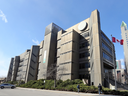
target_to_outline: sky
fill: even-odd
[[[26,50],[31,48],[32,45],[38,45],[44,39],[45,27],[51,23],[53,22],[65,30],[74,25],[90,17],[92,11],[96,10],[97,8],[100,13],[100,17],[101,29],[108,37],[111,41],[111,34],[118,39],[121,39],[121,31],[120,27],[123,20],[127,25],[128,23],[128,11],[127,13],[128,5],[127,6],[128,2],[127,0],[0,0],[0,77],[6,77],[8,71],[11,58],[19,55],[26,51]],[[122,66],[124,69],[124,55],[123,46],[118,43],[115,43],[116,59],[122,61]]]

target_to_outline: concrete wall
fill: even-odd
[[[121,32],[122,38],[124,41],[123,45],[124,51],[124,58],[125,56],[124,61],[127,73],[128,75],[128,32],[127,28],[123,26],[122,28],[121,26]]]
[[[19,81],[20,80],[25,81],[26,79],[27,68],[30,56],[30,50],[26,50],[25,52],[20,55],[20,60],[18,69],[17,76],[16,80]]]
[[[56,51],[57,47],[57,33],[59,30],[63,30],[61,28],[53,23],[52,23],[46,27],[45,31],[45,35],[44,39],[43,48],[41,52],[39,52],[43,54],[42,55],[39,60],[39,62],[42,62],[40,63],[39,64],[38,79],[43,79],[50,78],[49,74],[48,76],[49,71],[48,73],[48,68],[49,68],[53,65],[51,64],[56,64],[56,53],[57,49]]]
[[[11,81],[12,74],[13,68],[13,66],[14,58],[11,58],[10,64],[7,76],[7,80],[6,78],[7,81]]]
[[[38,64],[39,56],[39,46],[32,46],[31,48],[30,55],[27,68],[26,78],[25,82],[27,82],[31,80],[37,80]]]
[[[13,64],[13,69],[12,74],[11,81],[16,81],[16,78],[18,69],[20,58],[19,56],[15,56]]]
[[[13,64],[13,69],[12,74],[11,81],[19,81],[21,80],[27,82],[30,80],[35,80],[37,79],[38,67],[39,53],[39,46],[32,46],[30,50],[29,49],[25,51],[25,52],[20,55],[15,57]]]
[[[57,49],[58,47],[57,55],[58,59],[57,57],[57,65],[59,66],[57,70],[57,79],[67,80],[68,79],[78,79],[78,54],[79,48],[78,50],[79,46],[79,34],[73,30],[72,31],[63,33],[63,34],[61,34],[61,36],[60,38],[60,33],[62,33],[62,32],[63,31],[58,32],[58,36]]]
[[[123,69],[116,69],[116,80],[121,83],[125,84],[126,83],[125,76],[125,70]]]
[[[42,76],[43,72],[42,74],[43,61],[43,52],[44,40],[40,43],[40,46],[39,55],[39,59],[38,72],[37,79],[42,79]]]

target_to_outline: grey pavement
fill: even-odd
[[[0,89],[0,96],[118,96],[116,95],[109,95],[99,94],[101,95],[97,94],[85,93],[81,93],[73,92],[63,91],[49,90],[36,89],[28,88],[16,88],[14,89],[7,88],[3,89]]]

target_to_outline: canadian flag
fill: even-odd
[[[114,37],[112,37],[112,42],[116,43],[116,41],[122,45],[123,45],[124,40],[122,38],[121,40],[117,39]]]

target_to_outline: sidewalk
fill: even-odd
[[[54,92],[64,93],[71,94],[75,94],[81,96],[98,96],[99,94],[87,93],[78,92],[80,93],[68,91],[66,91],[52,90],[41,89],[27,88],[15,87],[19,89],[27,90],[40,91],[45,91],[49,92],[47,91]],[[102,96],[122,96],[120,95],[109,95],[105,94],[101,94],[99,95]]]

